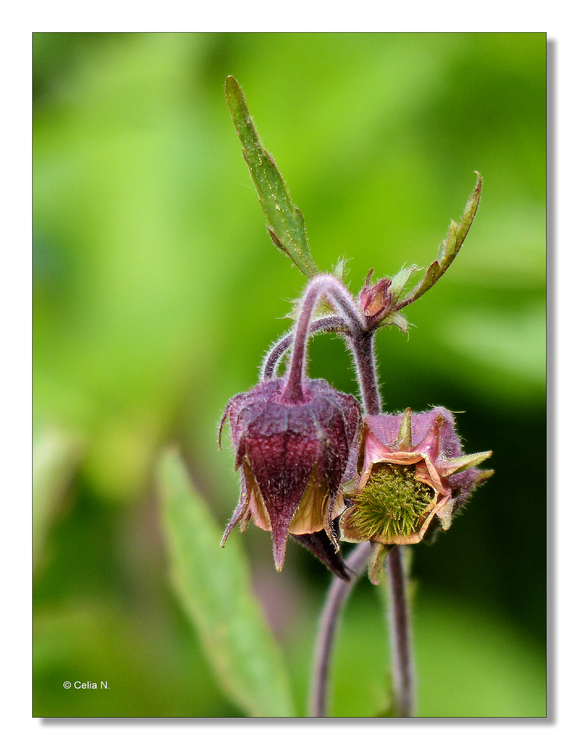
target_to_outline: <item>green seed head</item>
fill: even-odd
[[[361,493],[356,499],[350,520],[351,527],[364,538],[369,539],[379,536],[400,536],[407,537],[418,530],[424,514],[434,497],[434,490],[416,478],[414,465],[409,466],[392,464],[377,465]]]

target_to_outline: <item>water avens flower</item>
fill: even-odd
[[[344,262],[339,260],[332,274],[320,274],[310,252],[302,213],[292,200],[276,164],[261,143],[240,87],[233,77],[226,78],[226,97],[273,242],[309,280],[298,309],[291,312],[296,327],[272,345],[264,360],[258,386],[233,398],[226,408],[221,427],[229,420],[235,453],[235,465],[241,474],[241,497],[222,541],[237,523],[243,532],[251,518],[257,526],[272,531],[275,567],[282,569],[288,535],[294,536],[343,580],[333,580],[322,617],[316,650],[311,715],[326,716],[329,663],[337,621],[353,581],[349,574],[358,574],[368,559],[369,579],[377,584],[387,554],[392,638],[393,714],[411,717],[415,712],[410,620],[404,562],[405,545],[414,544],[451,525],[452,518],[476,486],[493,473],[475,468],[492,453],[464,455],[451,412],[439,407],[423,413],[381,414],[381,396],[377,381],[374,336],[379,328],[392,325],[407,333],[410,324],[401,311],[419,299],[441,279],[455,259],[475,219],[483,182],[479,175],[459,223],[452,222],[435,258],[410,290],[406,285],[419,270],[414,264],[371,284],[372,270],[356,300],[345,285]],[[343,338],[352,356],[365,416],[363,435],[361,409],[355,398],[334,390],[326,381],[308,379],[304,370],[308,336],[320,332],[334,332]],[[359,543],[346,564],[339,551],[338,528],[342,539]],[[277,366],[291,345],[291,360],[282,379],[277,377]]]
[[[333,521],[346,507],[338,494],[347,469],[355,459],[361,424],[361,409],[355,397],[337,391],[325,381],[304,379],[302,383],[302,394],[299,398],[287,399],[287,379],[279,378],[262,382],[248,392],[237,395],[228,404],[222,422],[229,420],[235,456],[235,469],[241,469],[241,497],[223,538],[223,544],[237,523],[244,532],[250,518],[259,527],[272,533],[275,565],[279,571],[283,566],[288,535],[310,535],[323,530],[335,548],[339,550]]]
[[[473,468],[492,455],[491,451],[464,456],[451,412],[439,406],[426,412],[413,414],[410,409],[399,415],[383,414],[366,417],[361,457],[361,474],[349,507],[340,519],[342,538],[354,542],[368,540],[386,545],[402,545],[415,544],[439,528],[446,530],[450,527],[453,517],[476,487],[494,472]]]

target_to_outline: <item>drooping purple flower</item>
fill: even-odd
[[[350,467],[354,467],[362,420],[360,405],[354,397],[337,391],[325,381],[303,379],[303,398],[290,401],[284,396],[285,378],[265,380],[246,393],[235,396],[226,407],[221,427],[229,420],[235,456],[235,469],[241,469],[241,497],[223,537],[222,545],[237,523],[244,532],[251,517],[256,526],[272,532],[274,561],[277,569],[281,571],[284,561],[288,534],[303,536],[303,543],[331,567],[330,555],[318,533],[323,531],[338,555],[336,565],[340,568],[339,548],[333,521],[345,508],[343,499],[338,500],[339,491]]]

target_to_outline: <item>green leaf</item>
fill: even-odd
[[[409,267],[401,269],[392,279],[390,289],[390,293],[394,304],[398,302],[408,281],[413,274],[418,270],[417,266],[413,265]]]
[[[237,539],[230,538],[225,548],[220,547],[222,531],[211,516],[206,504],[189,481],[185,468],[176,450],[170,448],[162,456],[159,475],[163,523],[169,554],[173,584],[187,613],[199,632],[206,654],[225,693],[250,716],[287,717],[295,715],[285,665],[278,647],[264,619],[258,603],[252,593],[248,566]]]
[[[388,315],[380,324],[382,326],[390,325],[394,325],[398,327],[404,334],[408,333],[409,327],[410,325],[407,319],[402,314],[397,312],[393,312]]]
[[[275,245],[289,256],[300,271],[310,278],[316,275],[317,271],[308,246],[303,215],[299,209],[292,201],[283,179],[272,158],[263,148],[248,109],[245,98],[237,81],[228,75],[225,85],[225,94],[232,116],[234,124],[243,147],[243,153],[258,193],[260,203],[266,217],[268,230]]]
[[[346,285],[346,259],[341,257],[336,264],[332,273],[342,284]]]
[[[451,221],[446,240],[440,246],[437,258],[428,268],[423,278],[419,283],[402,301],[398,307],[400,309],[413,302],[431,288],[441,277],[453,261],[461,247],[473,223],[480,200],[482,185],[482,176],[477,171],[477,182],[475,188],[468,201],[459,226],[456,222]]]

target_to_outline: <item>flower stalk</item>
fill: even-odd
[[[404,550],[402,546],[393,546],[388,556],[388,582],[390,609],[390,621],[394,712],[397,717],[414,717],[415,705],[414,677],[410,615],[407,591],[407,583],[404,563],[402,558]]]
[[[319,628],[314,661],[314,670],[312,678],[312,690],[310,698],[310,716],[319,718],[327,715],[329,672],[330,664],[337,633],[337,628],[342,611],[354,585],[355,579],[347,581],[336,578],[332,582],[322,614]],[[364,570],[370,551],[370,543],[366,542],[357,546],[346,561],[347,567],[357,576]]]
[[[389,551],[393,562],[388,562],[390,593],[393,688],[394,692],[393,701],[397,716],[412,716],[414,709],[414,690],[409,606],[407,602],[407,585],[400,549],[394,545]],[[332,584],[322,615],[314,662],[314,673],[311,703],[311,715],[317,717],[326,716],[329,672],[329,665],[335,638],[338,619],[356,580],[348,582],[335,580]],[[349,343],[355,358],[360,389],[365,413],[369,415],[379,415],[381,408],[381,399],[377,381],[373,345],[373,337],[376,329],[361,327],[349,330]],[[366,567],[372,546],[367,542],[360,545],[346,561],[347,567],[357,574]],[[374,571],[374,583],[378,583],[380,571],[386,556],[383,552]]]
[[[334,277],[330,275],[318,275],[312,280],[306,289],[300,309],[293,337],[293,343],[291,360],[283,397],[289,401],[298,401],[303,399],[303,388],[302,384],[306,355],[306,350],[311,322],[319,299],[327,295],[339,310],[347,324],[350,331],[358,331],[362,326],[362,321],[354,302],[346,288]]]

